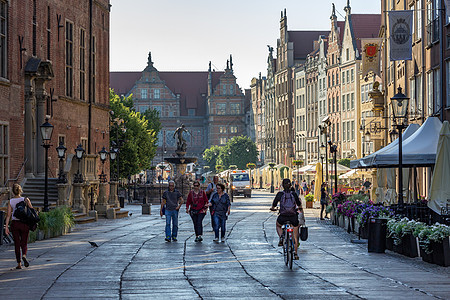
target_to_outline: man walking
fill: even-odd
[[[166,204],[165,212],[166,218],[166,224],[165,231],[166,239],[165,237],[166,242],[177,241],[178,223],[178,213],[180,208],[183,203],[183,199],[181,193],[177,190],[175,190],[175,182],[170,180],[168,185],[169,189],[165,191],[162,197],[162,200],[160,212],[161,218],[163,215],[163,208]],[[171,222],[172,224],[172,231],[171,228]]]
[[[208,197],[209,202],[211,202],[211,198],[213,194],[217,192],[217,186],[215,186],[219,183],[219,179],[217,175],[216,174],[213,178],[213,182],[209,183],[206,190],[206,194]],[[213,215],[214,213],[212,210],[212,206],[210,206],[211,222],[212,229],[214,232],[215,228],[214,223],[214,219]]]

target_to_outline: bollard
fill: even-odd
[[[119,196],[119,203],[121,208],[124,208],[124,202],[125,200],[123,196]]]
[[[4,244],[3,243],[4,233],[4,224],[5,220],[4,217],[4,212],[2,211],[0,211],[0,245]]]
[[[369,219],[368,230],[369,230],[368,243],[368,252],[384,253],[386,248],[386,235],[387,219],[379,218]]]

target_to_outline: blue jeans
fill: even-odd
[[[176,210],[166,210],[165,213],[166,219],[166,223],[165,232],[166,238],[175,238],[177,237],[178,227],[178,211]],[[172,233],[171,230],[171,220],[173,225],[172,228]]]
[[[213,216],[214,220],[214,224],[215,238],[219,239],[219,227],[221,230],[221,238],[223,238],[225,237],[226,225],[226,216],[219,216],[216,212]]]

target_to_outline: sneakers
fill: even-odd
[[[177,242],[177,238],[176,237],[172,237],[172,241],[175,242]]]
[[[283,241],[281,237],[280,237],[279,241],[278,246],[282,246],[283,245]]]
[[[202,235],[198,236],[198,242],[202,242],[203,240],[202,236],[200,236]]]
[[[29,263],[26,257],[24,256],[22,256],[22,259],[25,267],[29,267]]]
[[[215,238],[214,240],[213,238],[213,242],[219,242],[219,238]]]
[[[297,253],[294,253],[294,260],[299,260],[299,257]]]
[[[226,238],[224,237],[223,238],[222,236],[221,241],[223,244],[226,240]]]
[[[170,237],[166,237],[165,240],[167,242],[171,242],[171,241]]]

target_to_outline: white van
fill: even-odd
[[[248,172],[244,170],[231,170],[233,171],[229,171],[229,180],[230,184],[232,184],[231,188],[234,196],[242,195],[249,198],[251,197],[251,186],[250,177]]]

